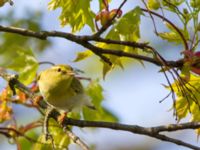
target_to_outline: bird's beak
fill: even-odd
[[[67,75],[74,76],[76,74],[72,71],[67,71]]]

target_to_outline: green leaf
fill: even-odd
[[[86,89],[86,93],[91,97],[92,101],[92,102],[96,108],[99,108],[101,105],[101,103],[104,98],[103,93],[103,89],[101,85],[99,84],[99,80],[93,80],[95,81],[91,81],[88,85]]]
[[[157,34],[161,37],[161,38],[170,42],[174,42],[178,44],[183,43],[183,41],[179,34],[176,32],[164,32],[162,33]],[[189,37],[188,36],[190,35],[188,35],[183,36],[187,39],[189,39]]]
[[[182,97],[179,97],[176,101],[176,109],[178,120],[179,121],[187,116],[188,112],[189,112],[188,107],[188,103],[186,99]]]
[[[69,144],[70,144],[70,139],[67,135],[67,134],[63,132],[63,130],[60,126],[60,125],[56,123],[53,119],[50,119],[49,127],[49,131],[53,138],[55,146],[55,150],[67,149]],[[49,139],[47,142],[45,139],[45,135],[43,134],[44,135],[40,135],[38,139],[39,142],[34,145],[33,150],[43,150],[52,149],[52,141]]]
[[[181,70],[181,75],[180,73],[181,77],[185,78],[189,78],[190,76],[191,66],[191,62],[185,62],[182,67]]]
[[[169,0],[165,1],[163,0],[162,2],[164,6],[168,6],[170,8],[174,8],[174,6],[178,6],[182,4],[185,0]]]
[[[87,51],[79,52],[78,51],[76,58],[75,58],[74,62],[78,62],[87,58],[93,55],[93,52],[89,50],[85,50]]]
[[[50,141],[48,142],[45,141],[45,137],[46,136],[42,135],[38,138],[38,141],[41,143],[37,143],[34,145],[32,150],[43,150],[52,149],[52,146]]]
[[[62,26],[64,26],[68,24],[71,26],[72,30],[72,32],[76,32],[81,30],[85,25],[87,25],[92,29],[90,30],[95,31],[93,17],[94,19],[95,15],[92,11],[91,12],[90,5],[91,0],[77,0],[73,1],[69,0],[51,0],[48,5],[48,7],[50,10],[54,10],[58,8],[61,8],[61,13],[59,17]]]
[[[112,66],[105,62],[103,62],[103,79],[105,79],[105,77],[109,71],[110,72],[114,67],[114,65],[112,65]]]
[[[115,122],[119,121],[118,117],[110,111],[107,109],[103,107],[100,108],[96,109],[98,110],[91,110],[87,108],[83,108],[83,116],[85,120],[98,121],[104,121]]]
[[[135,42],[139,40],[140,36],[140,32],[139,28],[140,24],[140,17],[142,14],[141,8],[137,7],[136,8],[128,12],[121,18],[116,22],[106,36],[107,39],[109,39],[121,41],[133,41]],[[96,45],[99,47],[106,49],[109,49],[123,51],[132,53],[136,54],[138,53],[137,49],[126,46],[121,45],[117,44],[113,44],[97,43]],[[118,57],[111,55],[105,55],[112,63],[114,65],[110,66],[103,62],[103,77],[105,77],[108,72],[112,70],[115,66],[119,66],[122,68],[123,68],[123,64],[120,57]],[[134,23],[132,22],[134,19]]]
[[[103,2],[104,0],[99,0],[99,10],[105,9],[105,7]],[[110,0],[106,0],[109,4],[111,1],[112,0]]]
[[[178,34],[174,32],[165,32],[157,34],[163,39],[168,41],[171,42],[181,43],[182,41],[182,40]]]
[[[161,38],[170,42],[174,42],[178,44],[183,43],[183,41],[180,35],[174,28],[174,27],[167,23],[165,24],[166,26],[170,31],[171,32],[165,32],[157,34],[161,37]],[[189,34],[187,30],[179,29],[179,30],[182,34],[187,41],[189,38]]]
[[[36,51],[38,52],[43,51],[44,51],[46,47],[50,45],[52,43],[48,40],[41,40],[34,38],[27,38],[27,37],[16,34],[8,33],[1,33],[0,36],[1,45],[0,48],[0,56],[3,57],[3,61],[1,58],[0,59],[2,63],[2,60],[5,64],[10,61],[10,58],[13,58],[15,55],[15,48],[20,46],[21,47],[25,48],[25,49],[30,47]],[[25,18],[20,18],[22,19],[16,18],[15,12],[9,12],[5,14],[0,14],[0,20],[4,22],[10,26],[18,27],[20,28],[29,29],[35,31],[40,31],[42,30],[41,23],[40,23],[42,19],[42,13],[38,12],[35,12],[25,11]],[[5,56],[8,55],[7,57]]]
[[[200,121],[200,77],[192,74],[190,76],[190,80],[186,83],[183,85],[180,85],[176,80],[172,85],[172,86],[177,98],[176,100],[176,104],[174,109],[176,109],[177,115],[179,121],[184,118],[188,116],[189,112],[192,112],[190,113],[191,119],[191,121],[198,122]],[[200,133],[199,130],[198,133]],[[176,86],[178,85],[179,87]]]
[[[83,114],[84,119],[88,120],[92,120],[97,121],[97,120],[110,121],[114,121],[114,122],[118,121],[118,118],[111,112],[107,109],[101,106],[103,105],[101,104],[104,99],[103,93],[103,89],[101,85],[98,82],[100,81],[96,80],[94,81],[92,81],[88,86],[86,90],[87,94],[91,97],[93,103],[96,109],[97,110],[92,110],[88,108],[84,107],[82,112]]]
[[[106,37],[107,38],[112,38],[113,36],[118,38],[122,41],[137,41],[140,37],[139,24],[140,26],[140,17],[142,14],[141,8],[137,7],[136,8],[130,11],[123,16],[111,30]],[[134,19],[134,23],[132,22]]]
[[[148,8],[154,10],[156,10],[160,8],[160,4],[159,0],[148,0],[147,3]]]
[[[200,0],[191,0],[190,3],[190,5],[194,8],[199,9],[200,7]]]
[[[23,82],[25,84],[30,84],[34,79],[35,78],[38,67],[38,63],[34,55],[30,49],[25,50],[25,49],[20,48],[16,48],[16,55],[6,67],[9,69],[16,71],[19,73],[19,80]]]
[[[22,150],[24,149],[28,150],[32,150],[32,146],[35,144],[32,142],[31,142],[25,138],[23,137],[19,137],[17,141],[18,141],[20,145]],[[27,133],[26,136],[30,137],[32,139],[36,139],[38,136],[35,131],[31,131]]]
[[[139,28],[140,22],[140,17],[142,14],[141,8],[137,7],[136,8],[128,12],[114,24],[112,28],[106,36],[107,39],[110,39],[122,41],[138,41],[140,37],[140,32]],[[125,46],[114,44],[107,44],[97,43],[97,45],[103,48],[113,49],[117,49],[122,50],[126,47]],[[134,23],[131,22],[134,20]],[[132,52],[132,49],[131,50]]]

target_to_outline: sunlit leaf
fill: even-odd
[[[100,85],[98,80],[93,80],[95,81],[90,82],[90,84],[88,85],[86,89],[86,93],[91,97],[92,101],[92,102],[96,108],[100,107],[101,105],[101,103],[104,98],[103,93],[103,89],[101,85]]]
[[[32,145],[33,147],[34,143],[30,141],[23,137],[19,137],[17,141],[18,141],[21,147],[21,149],[32,150]],[[30,132],[29,132],[25,135],[32,139],[36,141],[36,140],[38,136],[36,133],[37,132],[32,131]]]
[[[105,9],[105,4],[104,6],[103,0],[99,0],[99,6],[100,10]],[[105,0],[109,3],[112,1],[110,0]]]
[[[168,6],[170,8],[174,8],[174,6],[178,6],[182,4],[184,1],[185,0],[166,0],[168,1],[163,0],[162,2],[164,6]]]
[[[84,119],[89,120],[113,121],[118,121],[118,118],[111,112],[107,109],[103,107],[102,106],[102,102],[104,99],[103,93],[103,89],[99,83],[98,84],[98,80],[91,82],[88,86],[86,90],[87,94],[91,97],[93,103],[96,109],[97,110],[92,110],[88,108],[83,108],[83,115]]]
[[[116,122],[118,121],[118,117],[109,110],[103,107],[101,107],[96,110],[91,110],[87,108],[83,108],[83,116],[85,120],[99,121],[103,121]]]
[[[164,32],[162,33],[157,34],[161,37],[161,38],[170,42],[174,42],[179,44],[182,43],[183,40],[182,39],[179,34],[178,34],[175,32]]]
[[[140,24],[140,17],[142,14],[141,8],[137,7],[136,8],[128,12],[117,21],[113,26],[106,36],[107,39],[111,39],[121,41],[132,41],[136,42],[139,40],[140,36],[140,32],[139,28]],[[117,44],[113,44],[97,43],[96,45],[100,47],[105,49],[109,49],[123,51],[137,54],[138,52],[136,48],[134,48]],[[114,65],[110,66],[105,63],[103,63],[103,77],[105,77],[107,73],[117,65],[123,68],[123,64],[120,57],[118,57],[111,55],[105,55],[112,63]],[[134,23],[131,22],[134,20]]]
[[[75,62],[77,62],[85,59],[93,55],[93,54],[94,53],[89,50],[85,50],[87,51],[79,52],[78,51],[77,56],[74,61]]]
[[[165,23],[166,27],[170,30],[169,32],[165,32],[159,33],[158,34],[161,38],[170,42],[174,42],[178,44],[183,43],[183,40],[180,34],[181,33],[178,33],[172,25],[168,23]],[[187,41],[189,38],[189,34],[187,30],[179,29],[179,30],[182,34]]]
[[[189,112],[188,107],[188,102],[185,98],[181,97],[177,99],[176,102],[176,112],[177,110],[178,121],[179,121],[187,116],[188,112]]]
[[[72,30],[72,32],[80,31],[85,25],[87,25],[92,29],[90,30],[94,31],[94,24],[93,19],[95,16],[95,14],[91,11],[90,6],[90,4],[91,0],[77,0],[73,1],[67,0],[51,0],[48,5],[48,7],[50,10],[54,10],[58,8],[61,8],[61,14],[59,17],[62,26],[69,25],[71,26]]]
[[[103,62],[103,79],[105,79],[105,75],[106,76],[108,72],[112,70],[114,66],[112,65],[107,64],[109,63]]]
[[[14,57],[6,67],[13,70],[18,72],[19,74],[19,81],[20,79],[23,83],[28,84],[32,82],[36,75],[36,74],[38,67],[38,63],[34,55],[30,49],[25,50],[25,49],[20,48],[16,48],[16,54],[15,59]]]
[[[190,3],[190,5],[194,8],[195,8],[199,9],[200,7],[200,0],[191,0]]]
[[[179,121],[184,118],[188,116],[188,115],[190,111],[191,120],[195,122],[199,122],[200,120],[200,77],[192,74],[190,75],[190,79],[186,84],[182,85],[176,81],[172,86],[175,92],[177,97],[176,102],[175,108],[173,109],[176,109],[177,115]],[[179,85],[179,87],[176,86]],[[184,87],[184,92],[183,90]]]
[[[70,144],[70,140],[66,133],[64,133],[62,128],[52,119],[50,119],[49,127],[49,131],[52,136],[55,148],[55,150],[66,149],[68,149],[68,145]],[[45,135],[43,134],[39,136],[38,140],[39,142],[35,144],[33,150],[43,150],[52,149],[52,141],[50,138],[47,142],[45,139]]]
[[[147,3],[148,8],[154,10],[156,10],[160,8],[160,1],[158,0],[148,0]]]
[[[44,51],[46,47],[47,47],[52,43],[48,40],[40,40],[36,38],[28,38],[17,34],[5,33],[2,32],[0,36],[1,46],[0,45],[0,50],[1,58],[2,56],[5,63],[6,63],[5,57],[6,58],[8,57],[4,56],[5,55],[9,55],[8,58],[9,59],[15,56],[15,48],[20,46],[26,49],[31,47],[35,51],[39,52],[40,51]],[[12,26],[27,29],[29,29],[35,31],[41,31],[42,29],[40,20],[42,20],[43,13],[42,15],[42,13],[38,11],[38,12],[25,11],[25,18],[16,18],[14,11],[9,11],[9,12],[3,15],[4,14],[0,14],[0,20],[1,24],[7,23],[9,26]],[[9,54],[12,53],[13,55]],[[1,63],[2,61],[2,60],[0,61]]]
[[[10,104],[6,101],[0,101],[0,123],[4,122],[5,121],[10,120],[12,117],[13,111],[11,106],[8,105]]]
[[[136,7],[136,8],[128,12],[116,22],[110,31],[106,36],[107,39],[110,39],[122,41],[138,41],[140,37],[139,24],[140,26],[140,17],[142,14],[142,12],[139,7]],[[117,49],[122,50],[126,47],[125,46],[113,44],[103,44],[98,43],[98,45],[104,48]],[[132,23],[132,20],[134,20],[134,23]]]
[[[137,7],[136,8],[128,12],[121,18],[120,19],[117,23],[111,30],[108,34],[106,38],[112,38],[112,37],[114,33],[114,37],[118,37],[121,41],[126,41],[124,40],[131,41],[137,41],[139,39],[140,35],[139,27],[140,23],[140,17],[142,14],[141,8]],[[131,22],[134,20],[134,23]],[[115,35],[116,34],[118,35]]]

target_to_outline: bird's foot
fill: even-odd
[[[63,122],[66,116],[67,116],[67,112],[65,112],[61,113],[58,117],[58,120],[59,124],[63,124]]]

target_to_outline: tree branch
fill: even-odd
[[[192,149],[199,150],[200,150],[200,147],[195,146],[180,140],[174,139],[161,134],[159,134],[159,132],[168,131],[172,132],[172,131],[188,129],[196,129],[200,128],[200,123],[196,122],[192,122],[180,124],[174,124],[152,127],[144,127],[136,125],[129,125],[125,124],[108,122],[98,121],[92,121],[78,120],[70,118],[64,118],[63,123],[63,127],[65,128],[69,125],[81,127],[91,127],[106,128],[115,130],[119,130],[131,132],[131,133],[145,135],[151,137],[168,142],[187,147]],[[34,98],[35,94],[31,92],[28,88],[18,81],[17,78],[12,78],[12,84],[19,89],[26,93],[29,97]],[[10,82],[10,78],[14,75],[10,75],[2,71],[1,73],[0,71],[0,76],[2,77],[9,82]],[[57,110],[53,110],[51,117],[57,121],[60,115],[60,114]],[[39,104],[40,107],[45,108],[47,107],[47,103],[46,105],[43,101]]]
[[[85,144],[87,143],[85,143],[77,136],[71,131],[70,130],[66,128],[65,130],[66,134],[70,137],[70,140],[71,138],[73,142],[77,144],[84,150],[90,150],[90,148]]]
[[[63,32],[57,31],[42,31],[36,32],[31,30],[13,27],[5,27],[0,25],[0,32],[5,32],[18,34],[24,36],[32,37],[37,38],[42,40],[46,40],[49,37],[55,37],[64,38],[71,41],[81,45],[89,49],[96,54],[106,62],[109,62],[109,60],[104,56],[101,54],[108,54],[117,56],[130,58],[142,60],[147,62],[152,63],[159,66],[163,66],[163,63],[156,59],[146,56],[136,54],[125,52],[121,50],[111,49],[105,49],[95,46],[88,42],[92,40],[92,36],[80,36],[74,35],[70,33]],[[138,48],[143,49],[152,49],[152,48],[144,43],[138,43],[127,41],[118,41],[96,37],[93,41],[98,41],[110,44],[120,44],[124,45]],[[181,67],[183,64],[183,60],[179,60],[177,61],[166,61],[167,65],[170,67]]]
[[[128,131],[132,133],[137,134],[145,135],[158,139],[168,142],[187,147],[192,149],[199,150],[200,150],[200,147],[184,142],[183,141],[168,137],[158,133],[161,131],[173,131],[187,129],[195,129],[200,128],[200,123],[193,123],[175,124],[171,124],[166,126],[150,127],[144,127],[136,125],[128,125],[124,124],[107,122],[97,121],[93,121],[77,120],[69,118],[65,118],[64,122],[62,123],[66,126],[69,125],[81,127],[90,127],[107,128],[111,129],[116,130]],[[55,114],[56,116],[56,113]]]

